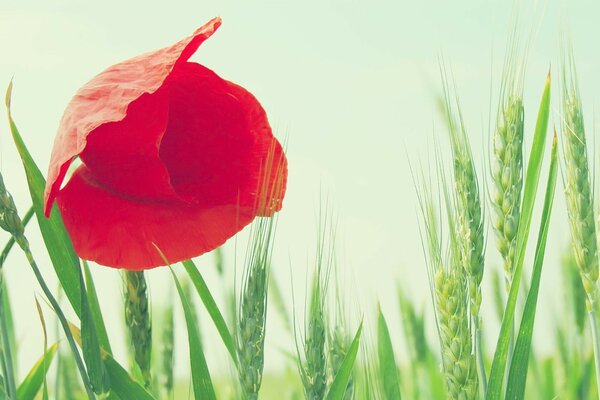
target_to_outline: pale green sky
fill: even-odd
[[[438,59],[441,54],[453,70],[478,162],[483,166],[482,150],[486,148],[490,101],[495,108],[496,98],[490,95],[490,79],[497,90],[506,39],[512,25],[512,8],[507,1],[265,1],[227,2],[214,1],[136,2],[106,1],[95,4],[63,0],[52,1],[0,3],[0,87],[6,86],[14,75],[13,113],[27,144],[42,170],[46,169],[54,136],[63,109],[78,87],[109,64],[176,42],[215,15],[223,16],[223,26],[197,53],[194,59],[253,92],[264,106],[279,137],[288,139],[290,174],[288,192],[279,222],[274,273],[291,300],[290,283],[292,279],[297,303],[303,302],[306,270],[313,260],[319,199],[327,197],[338,219],[338,255],[347,285],[343,291],[363,310],[354,312],[353,318],[372,315],[379,298],[395,332],[400,333],[395,287],[398,282],[431,312],[417,220],[417,204],[408,167],[407,154],[415,166],[432,156],[433,132],[445,138],[434,104],[439,86]],[[548,65],[558,66],[561,33],[569,32],[574,45],[589,131],[593,131],[594,113],[598,106],[600,54],[598,47],[600,6],[597,1],[553,1],[519,2],[523,38],[532,37],[525,88],[526,122],[530,133]],[[22,256],[15,253],[7,263],[7,277],[17,311],[17,328],[23,345],[21,368],[26,369],[42,350],[41,333],[32,297],[40,292]],[[557,260],[568,239],[562,192],[558,191],[541,296],[537,335],[555,318],[550,310],[561,302],[553,290],[559,283]],[[4,113],[0,113],[0,169],[22,212],[26,210],[29,201],[23,173],[6,127]],[[118,349],[121,329],[120,278],[115,271],[96,266],[97,283]],[[275,349],[279,344],[291,349],[292,340],[277,326],[274,312],[267,365],[278,367],[281,357]],[[163,304],[170,278],[164,269],[149,272],[154,303]],[[29,233],[46,276],[53,275],[37,232]],[[212,287],[221,288],[210,267],[210,256],[200,258]],[[208,359],[216,366],[224,352],[215,341],[216,350]],[[180,372],[188,366],[184,346],[179,356]],[[494,247],[490,245],[488,260],[499,263]],[[246,248],[243,234],[237,248]],[[491,304],[484,299],[484,309],[491,309]],[[496,341],[494,331],[488,341]]]

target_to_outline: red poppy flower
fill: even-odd
[[[206,67],[187,61],[203,42],[211,36],[221,24],[221,19],[215,18],[184,39],[171,46],[133,58],[110,67],[79,89],[64,113],[53,148],[45,191],[45,215],[49,216],[55,198],[76,251],[81,258],[109,266],[138,270],[164,265],[161,253],[172,263],[200,255],[219,246],[259,215],[268,216],[281,209],[287,173],[287,162],[281,146],[273,135],[264,110],[254,96],[243,88],[220,77]],[[77,155],[82,162],[65,186],[61,188],[68,168]]]

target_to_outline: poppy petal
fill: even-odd
[[[240,204],[244,206],[257,206],[259,193],[266,187],[272,187],[276,175],[274,168],[270,168],[269,181],[263,183],[267,161],[279,167],[278,173],[284,176],[288,173],[281,147],[274,137],[265,112],[256,98],[243,88],[225,80],[204,66],[188,62],[175,69],[166,82],[169,92],[169,123],[160,147],[160,156],[169,172],[171,183],[177,192],[185,198],[205,206],[217,204]],[[280,200],[266,199],[269,204],[280,204],[274,208],[279,209],[285,188],[285,177],[279,194],[270,194]]]
[[[142,202],[119,196],[103,187],[94,177],[86,166],[82,165],[75,172],[65,187],[60,191],[57,200],[66,228],[73,242],[74,248],[80,257],[108,266],[133,270],[147,269],[166,264],[156,248],[160,249],[170,264],[197,256],[218,247],[253,220],[254,214],[247,208],[230,204],[211,207],[201,207],[183,202],[179,204],[170,203]]]
[[[110,67],[91,80],[78,91],[68,106],[61,121],[52,152],[45,192],[45,215],[49,215],[52,204],[57,195],[68,168],[74,157],[81,153],[86,146],[88,134],[104,124],[125,119],[129,105],[146,93],[151,94],[158,90],[176,65],[186,62],[202,43],[216,31],[221,23],[221,18],[215,18],[197,30],[190,36],[169,47],[141,55]]]

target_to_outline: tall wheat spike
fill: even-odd
[[[586,303],[591,325],[594,344],[597,382],[600,392],[600,340],[597,321],[598,291],[597,285],[599,273],[599,267],[594,194],[588,156],[588,148],[580,93],[578,87],[575,67],[572,55],[568,62],[563,67],[562,116],[563,129],[564,171],[563,176],[567,206],[569,217],[574,255],[586,295]]]
[[[509,37],[507,51],[504,64],[500,89],[500,99],[497,113],[495,130],[492,135],[491,176],[492,184],[491,196],[492,212],[492,224],[496,238],[496,245],[502,256],[507,290],[510,286],[514,272],[517,233],[520,216],[523,185],[523,151],[524,129],[523,80],[525,68],[525,60],[518,67],[517,60],[520,54],[516,27],[514,33]],[[526,55],[521,58],[526,59]]]
[[[258,394],[262,383],[264,363],[264,348],[265,344],[269,274],[273,243],[276,226],[276,216],[257,218],[252,224],[249,247],[247,251],[240,298],[237,307],[236,334],[238,362],[238,374],[242,397],[249,400],[258,399]],[[262,177],[257,188],[258,197],[256,207],[262,213],[272,207],[277,200],[276,196],[284,183],[280,161],[274,158],[274,147],[272,147],[266,160],[262,172]]]
[[[461,263],[461,248],[457,240],[457,234],[454,221],[456,212],[452,204],[449,195],[446,196],[450,237],[450,253],[449,260],[445,261],[442,255],[442,244],[435,211],[429,190],[424,190],[424,197],[420,197],[424,221],[425,249],[431,290],[436,313],[436,319],[442,354],[442,364],[446,383],[447,395],[452,399],[472,399],[477,398],[479,391],[479,382],[477,374],[477,363],[472,348],[473,344],[472,339],[471,322],[469,307],[469,289],[467,272]]]
[[[455,210],[449,218],[453,219],[456,230],[452,232],[457,252],[456,264],[463,267],[468,288],[467,300],[474,329],[472,331],[474,352],[476,356],[483,392],[485,393],[487,385],[483,351],[481,343],[481,327],[480,308],[482,299],[481,286],[484,271],[485,257],[484,218],[478,180],[470,144],[468,139],[458,98],[451,100],[448,79],[442,67],[442,78],[444,90],[444,112],[449,130],[452,153],[454,192],[452,196]]]
[[[152,345],[152,326],[146,280],[143,271],[124,271],[124,288],[125,320],[131,342],[134,352],[134,359],[139,368],[146,387],[149,388],[152,382],[151,369]]]

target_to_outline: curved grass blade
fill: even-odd
[[[378,327],[377,334],[378,338],[377,342],[379,361],[379,375],[383,384],[383,393],[386,399],[401,400],[400,384],[396,362],[395,360],[393,347],[387,323],[380,307],[378,309]]]
[[[102,358],[101,350],[98,338],[93,314],[88,300],[88,296],[82,274],[80,271],[81,301],[81,329],[82,349],[83,355],[91,385],[95,393],[100,394],[110,391],[110,382]]]
[[[58,208],[54,205],[50,218],[46,219],[43,212],[43,202],[44,190],[46,182],[42,174],[28,150],[12,118],[10,107],[11,103],[12,81],[7,89],[5,101],[7,109],[7,115],[13,139],[21,158],[26,174],[29,188],[35,212],[45,245],[59,280],[75,312],[81,316],[79,269],[80,270],[79,260],[73,249],[71,241],[66,231]]]
[[[343,400],[349,380],[353,370],[360,343],[360,339],[362,330],[362,321],[359,327],[344,359],[330,387],[325,400]]]
[[[191,280],[214,324],[224,344],[236,365],[237,365],[237,353],[235,347],[235,342],[231,334],[226,322],[215,301],[204,279],[196,266],[192,260],[187,260],[182,263],[189,275]]]
[[[15,243],[15,239],[11,236],[12,237],[8,240],[0,254],[0,268],[2,268],[7,258]],[[24,215],[22,221],[23,226],[26,227],[32,218],[34,214],[34,208],[30,207]]]
[[[102,314],[93,278],[88,264],[84,259],[82,262],[84,271],[86,290],[87,288],[87,299],[94,322],[95,329],[100,347],[107,352],[112,355],[112,351],[108,337],[106,328]]]
[[[184,312],[187,327],[190,353],[191,371],[195,400],[216,400],[216,395],[213,386],[209,371],[204,355],[200,341],[196,319],[193,316],[190,306],[182,288],[174,272],[171,270],[182,304]]]
[[[550,169],[546,190],[543,212],[534,261],[533,275],[523,314],[515,348],[510,366],[506,395],[506,399],[523,399],[524,397],[532,336],[538,296],[546,244],[556,184],[557,174],[557,140],[555,132],[553,142]]]
[[[45,380],[45,376],[56,353],[58,347],[58,343],[56,343],[50,347],[46,353],[39,359],[19,386],[17,390],[17,398],[20,400],[34,400]]]
[[[526,247],[537,190],[546,137],[550,107],[550,89],[551,77],[548,73],[539,109],[535,130],[534,139],[528,163],[523,195],[522,204],[517,236],[517,254],[513,280],[510,290],[506,308],[504,314],[491,369],[486,399],[491,400],[500,400],[502,396],[503,383],[508,354],[510,338],[512,334],[512,327],[522,272],[523,263]]]

